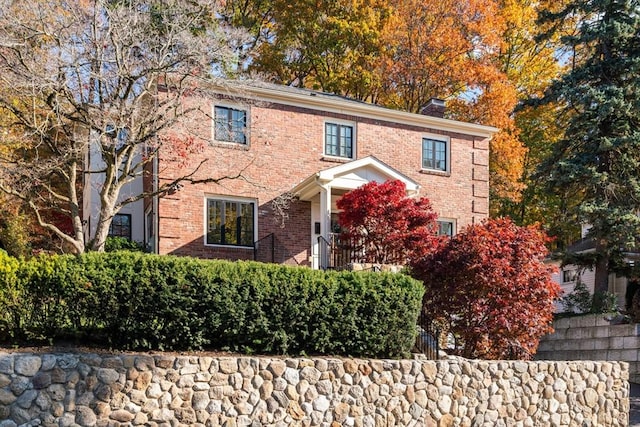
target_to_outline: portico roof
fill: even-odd
[[[373,156],[368,156],[360,159],[352,161],[317,172],[301,182],[293,188],[292,192],[302,200],[311,200],[319,191],[321,187],[344,190],[352,190],[372,181],[380,183],[390,180],[400,180],[405,184],[408,195],[414,195],[418,193],[420,185],[402,173],[386,164]]]

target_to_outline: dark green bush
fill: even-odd
[[[105,252],[127,251],[142,252],[147,252],[143,244],[139,242],[122,237],[116,236],[110,236],[106,238],[105,247]]]
[[[91,253],[81,256],[43,256],[21,262],[16,272],[0,277],[0,302],[10,298],[17,314],[0,323],[0,339],[14,339],[56,341],[62,339],[73,339],[123,349],[158,349],[162,350],[215,349],[264,354],[324,354],[381,357],[399,356],[408,353],[414,342],[415,326],[424,287],[418,282],[402,274],[331,272],[251,262],[208,261],[182,257],[160,256],[131,252],[115,252],[106,254]],[[15,283],[10,286],[2,281],[5,276]]]

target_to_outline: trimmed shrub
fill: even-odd
[[[166,350],[211,349],[267,354],[326,354],[377,357],[393,357],[406,355],[414,344],[416,320],[420,309],[423,287],[419,282],[405,275],[385,273],[325,272],[303,268],[253,262],[208,261],[183,257],[161,256],[130,252],[90,253],[80,256],[40,256],[21,263],[16,275],[25,288],[19,299],[22,307],[20,323],[13,322],[8,329],[18,329],[14,335],[29,339],[52,340],[71,339],[97,343],[120,349],[153,349]]]
[[[16,333],[21,330],[22,326],[21,322],[25,313],[22,305],[23,297],[23,292],[21,284],[17,274],[21,263],[16,259],[8,255],[4,250],[0,249],[0,341],[8,341],[17,339]]]
[[[105,252],[127,251],[146,252],[144,245],[142,243],[122,237],[116,236],[110,236],[106,238],[105,247]]]

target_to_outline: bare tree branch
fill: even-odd
[[[6,112],[0,122],[0,146],[14,147],[0,152],[0,190],[29,203],[41,226],[57,235],[79,252],[89,249],[102,250],[112,218],[122,206],[152,196],[162,196],[182,183],[209,183],[242,178],[243,168],[236,175],[202,179],[195,178],[201,164],[152,191],[121,198],[120,191],[126,185],[141,178],[160,153],[171,152],[178,140],[164,137],[170,130],[201,111],[198,106],[185,106],[185,99],[194,94],[206,96],[206,86],[222,78],[221,71],[214,77],[213,70],[225,70],[225,61],[233,60],[233,46],[240,46],[241,33],[227,30],[218,13],[218,2],[213,0],[135,0],[124,2],[97,0],[90,2],[45,2],[37,0],[5,0],[0,11],[0,111]],[[98,225],[92,235],[86,235],[82,215],[83,195],[95,190],[99,195]],[[47,214],[52,211],[67,213],[74,232],[70,233]]]

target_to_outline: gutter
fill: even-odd
[[[248,94],[250,99],[269,103],[269,102],[302,107],[314,110],[376,119],[401,124],[429,128],[442,131],[462,134],[484,138],[491,138],[499,129],[494,127],[436,117],[397,110],[355,100],[350,100],[337,96],[331,99],[332,94],[325,94],[295,87],[296,92],[285,90],[279,90],[275,84],[270,87],[253,86],[249,84],[235,83],[223,85],[213,83],[212,87],[227,93],[234,92],[240,97],[248,97],[242,93]]]

